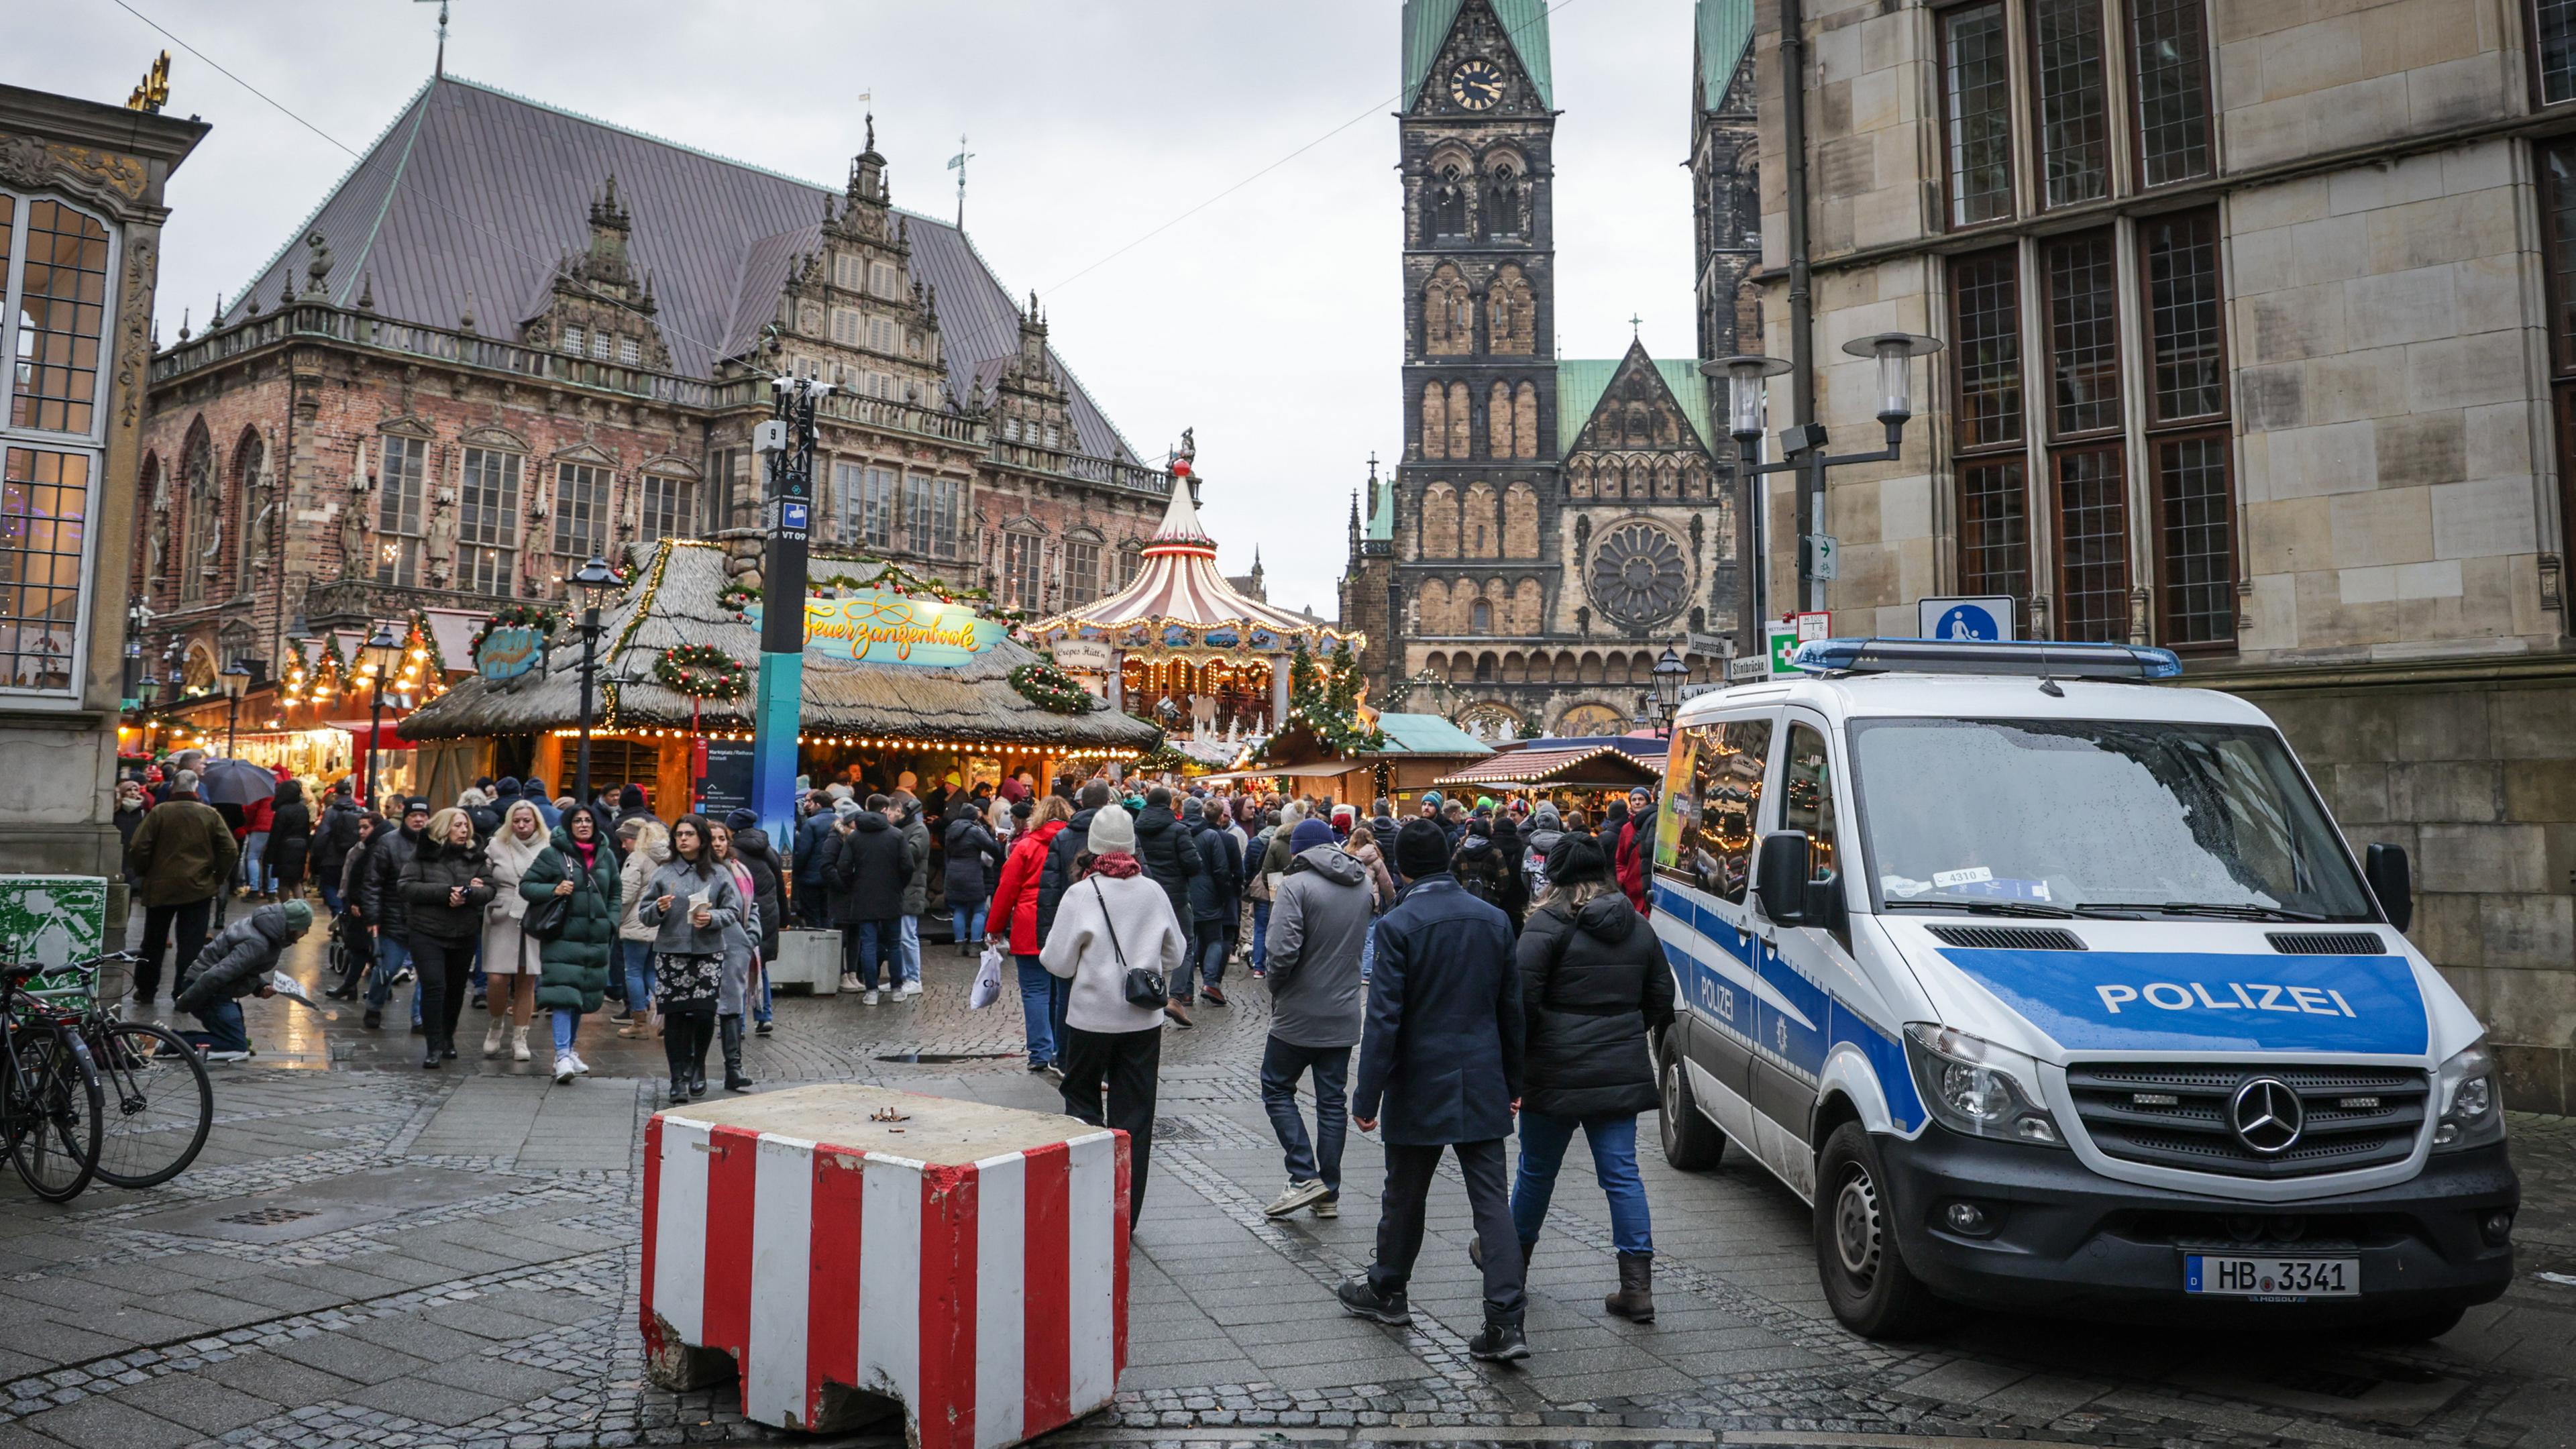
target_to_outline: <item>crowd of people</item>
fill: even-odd
[[[1654,800],[1644,788],[1608,804],[1597,824],[1547,803],[1424,796],[1413,816],[1225,789],[1064,779],[1044,791],[1025,773],[988,785],[838,779],[801,793],[793,838],[782,851],[748,810],[660,819],[637,784],[582,804],[536,780],[479,780],[444,807],[417,796],[363,810],[344,779],[321,793],[318,820],[292,777],[257,809],[208,807],[191,768],[119,787],[129,875],[146,916],[132,999],[151,1011],[175,935],[174,1005],[197,1016],[210,1057],[248,1055],[238,1002],[315,922],[308,874],[332,926],[337,998],[365,1000],[364,1027],[378,1031],[403,982],[426,1071],[454,1060],[467,1005],[486,1013],[483,1057],[529,1061],[535,1013],[548,1014],[556,1081],[583,1076],[582,1020],[616,1003],[619,1036],[662,1041],[675,1104],[708,1095],[708,1053],[721,1043],[724,1088],[745,1091],[744,1037],[773,1030],[768,972],[787,921],[840,931],[842,986],[869,1008],[919,999],[933,870],[957,952],[1006,952],[1016,978],[1028,1070],[1051,1077],[1072,1116],[1131,1134],[1131,1219],[1141,1211],[1150,1169],[1162,1033],[1229,1002],[1230,970],[1263,982],[1273,1004],[1258,1077],[1288,1178],[1267,1212],[1337,1217],[1348,1128],[1379,1132],[1387,1163],[1374,1263],[1338,1292],[1347,1311],[1391,1324],[1410,1322],[1406,1289],[1422,1244],[1427,1190],[1444,1148],[1459,1160],[1476,1224],[1486,1321],[1470,1348],[1481,1358],[1524,1356],[1524,1283],[1565,1153],[1581,1129],[1611,1213],[1620,1281],[1605,1311],[1651,1323],[1653,1240],[1636,1154],[1637,1115],[1658,1105],[1648,1041],[1674,1019],[1673,981],[1647,917]],[[1311,1133],[1296,1101],[1303,1083],[1317,1103]],[[1504,1139],[1518,1133],[1518,1170],[1507,1174]],[[231,899],[253,908],[227,925]]]

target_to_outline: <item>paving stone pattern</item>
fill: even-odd
[[[1383,1161],[1373,1139],[1353,1134],[1339,1219],[1264,1217],[1283,1172],[1256,1090],[1266,1011],[1259,985],[1238,977],[1235,1006],[1199,1010],[1197,1030],[1166,1031],[1151,1189],[1131,1263],[1131,1360],[1117,1404],[1050,1442],[1289,1443],[1541,1442],[1951,1446],[2002,1439],[2098,1445],[2555,1446],[2576,1444],[2576,1281],[2576,1226],[2576,1121],[2517,1117],[2524,1277],[2438,1344],[2406,1348],[1963,1315],[1922,1343],[1872,1345],[1835,1326],[1816,1289],[1806,1208],[1741,1159],[1705,1175],[1677,1175],[1644,1150],[1658,1249],[1658,1323],[1642,1328],[1605,1317],[1599,1296],[1616,1285],[1606,1210],[1574,1154],[1531,1272],[1531,1360],[1511,1369],[1476,1364],[1463,1349],[1481,1313],[1465,1204],[1452,1169],[1437,1184],[1408,1330],[1342,1316],[1329,1289],[1370,1259]],[[481,1014],[466,1015],[466,1060],[421,1072],[417,1037],[307,1016],[253,1002],[253,1038],[285,1048],[218,1072],[218,1125],[201,1160],[174,1184],[141,1194],[102,1188],[55,1209],[0,1181],[0,1448],[144,1449],[210,1443],[277,1449],[361,1445],[555,1449],[780,1439],[733,1413],[731,1386],[673,1396],[646,1384],[635,1330],[642,1122],[662,1101],[660,1048],[588,1023],[589,1077],[557,1087],[539,1062],[481,1061]],[[929,993],[915,1003],[781,997],[777,1033],[748,1047],[761,1087],[849,1079],[1048,1111],[1061,1099],[1021,1063],[1017,1001],[966,1011],[967,962],[932,950]],[[291,964],[310,981],[320,953],[310,942]]]

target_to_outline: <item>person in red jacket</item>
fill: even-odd
[[[269,893],[269,876],[265,856],[274,818],[274,796],[264,796],[244,805],[244,828],[240,834],[242,881],[239,893],[244,899],[259,900]]]
[[[1625,822],[1621,823],[1614,839],[1614,871],[1621,891],[1640,914],[1649,914],[1652,902],[1649,889],[1656,823],[1654,796],[1641,785],[1629,792]]]
[[[1028,1070],[1034,1073],[1056,1068],[1060,1046],[1055,1026],[1062,1020],[1068,983],[1047,971],[1040,960],[1039,893],[1050,846],[1072,815],[1071,803],[1056,794],[1040,799],[1027,826],[1014,841],[995,887],[987,914],[987,939],[1003,942],[1015,960],[1025,1024]]]

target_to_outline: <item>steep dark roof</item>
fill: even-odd
[[[588,246],[588,205],[611,173],[635,224],[629,255],[652,283],[660,330],[679,374],[707,378],[719,358],[745,351],[772,313],[793,254],[819,249],[824,202],[841,192],[567,112],[449,74],[429,80],[226,311],[225,321],[238,320],[250,300],[271,309],[286,284],[305,285],[306,235],[319,231],[331,251],[331,299],[348,306],[371,277],[375,308],[389,318],[451,328],[470,312],[483,335],[509,338],[563,256]],[[957,226],[905,211],[915,279],[934,286],[952,390],[963,398],[979,364],[1017,351],[1019,314],[1012,298]],[[1067,383],[1081,453],[1133,459],[1135,453],[1057,355]]]

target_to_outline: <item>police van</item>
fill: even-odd
[[[1686,1006],[1657,1048],[1664,1155],[1679,1170],[1713,1168],[1731,1145],[1813,1205],[1818,1273],[1837,1319],[1872,1338],[1919,1331],[1942,1302],[2114,1315],[2342,1322],[2395,1338],[2433,1337],[2508,1285],[2518,1186],[2508,1160],[2495,1065],[2473,1015],[2404,935],[2412,893],[2404,851],[2374,844],[2357,860],[2277,728],[2254,706],[2215,691],[2147,686],[2181,673],[2172,653],[2126,646],[1862,639],[1806,643],[1787,677],[1701,694],[1678,713],[1658,820],[1653,918]]]

